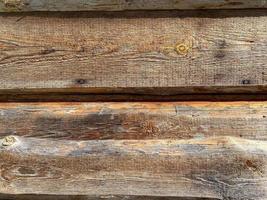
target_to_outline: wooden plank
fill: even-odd
[[[1,195],[0,193],[0,198],[4,197],[2,198],[5,200],[126,200],[124,199],[131,200],[216,200],[218,199],[210,198],[192,198],[168,197],[145,196],[133,196],[127,195],[121,196],[115,195],[92,196],[80,195],[76,196],[72,195],[71,196],[57,195]]]
[[[0,94],[35,92],[81,93],[106,94],[114,93],[121,94],[146,94],[169,95],[185,93],[266,93],[267,89],[267,44],[267,18],[265,10],[234,11],[177,12],[138,12],[116,13],[41,13],[5,14],[0,15]]]
[[[0,103],[0,136],[14,135],[72,140],[105,139],[181,139],[204,138],[215,136],[231,136],[257,140],[267,140],[267,102],[173,102],[159,103],[156,102],[152,103],[26,103]]]
[[[134,10],[150,10],[183,9],[226,9],[255,8],[267,8],[267,2],[264,0],[178,0],[180,1],[174,0],[133,0],[129,1],[121,0],[68,0],[67,2],[63,0],[56,0],[58,1],[50,0],[0,0],[0,12],[5,12],[36,11],[96,11],[100,10],[111,11]]]
[[[105,195],[98,197],[100,196],[93,196],[95,197],[89,196],[84,196],[86,195],[80,196],[73,196],[75,195],[70,196],[66,196],[60,195],[62,196],[56,195],[1,195],[0,193],[0,198],[4,197],[2,198],[5,200],[126,200],[124,199],[131,200],[216,200],[218,199],[210,198],[191,198],[169,197],[165,197],[145,196],[133,196],[127,195],[129,196],[124,195],[124,196],[113,195],[109,195],[105,196]]]
[[[117,195],[122,196],[126,195],[185,197],[192,197],[222,199],[247,199],[260,200],[267,199],[267,180],[266,173],[267,153],[267,142],[241,139],[230,137],[218,137],[201,140],[197,139],[191,140],[158,140],[138,141],[117,140],[76,142],[72,141],[56,141],[45,139],[29,139],[11,136],[0,141],[2,145],[0,149],[1,164],[0,194],[34,194],[57,195],[83,195],[94,196]]]

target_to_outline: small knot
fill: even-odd
[[[188,45],[184,44],[178,44],[175,49],[176,49],[176,52],[181,55],[186,55],[189,51],[190,47]]]
[[[7,137],[3,138],[2,145],[5,146],[9,146],[13,145],[16,141],[16,138],[13,136],[5,136]]]
[[[19,8],[24,5],[25,5],[24,1],[23,3],[22,0],[2,0],[2,1],[7,8]]]

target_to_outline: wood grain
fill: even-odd
[[[192,93],[266,93],[267,89],[267,44],[267,18],[265,10],[237,11],[231,11],[163,12],[75,13],[40,13],[0,14],[0,94],[44,93],[55,92],[59,93],[110,94],[143,94],[170,95]]]
[[[63,0],[4,0],[0,0],[0,12],[9,12],[32,11],[89,11],[87,10],[96,11],[102,10],[109,11],[136,10],[151,10],[182,9],[226,9],[255,8],[267,8],[267,4],[265,0],[178,0],[180,1],[174,0],[113,0],[68,0],[67,2]]]
[[[22,194],[69,195],[106,196],[111,195],[126,196],[130,195],[149,196],[192,197],[221,199],[245,199],[262,200],[267,199],[266,174],[267,155],[266,142],[241,139],[230,137],[217,137],[208,139],[180,140],[159,140],[137,141],[117,140],[77,142],[71,141],[56,141],[45,139],[35,139],[15,137],[13,143],[6,144],[5,139],[1,141],[0,153],[1,157],[0,164],[1,168],[0,193],[5,194]]]
[[[267,140],[267,102],[169,102],[163,103],[156,102],[152,103],[0,103],[0,136],[15,135],[24,136],[74,140],[109,139],[181,139],[204,138],[215,136],[231,136],[257,140]]]

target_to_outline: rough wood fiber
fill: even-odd
[[[244,102],[226,103],[220,102],[216,103],[198,102],[182,102],[178,103],[33,103],[29,104],[19,103],[10,104],[6,103],[0,104],[0,136],[15,135],[31,137],[37,137],[76,140],[101,139],[181,139],[204,138],[215,136],[233,136],[248,139],[263,140],[267,140],[267,102]]]
[[[1,140],[0,154],[1,158],[0,163],[1,168],[0,193],[5,194],[30,194],[61,195],[80,195],[97,196],[114,195],[122,196],[127,195],[185,197],[192,197],[222,199],[244,199],[263,200],[267,199],[267,180],[266,173],[267,155],[266,142],[241,139],[230,137],[219,137],[202,140],[197,139],[191,140],[160,140],[136,141],[118,140],[77,142],[71,141],[53,141],[45,139],[27,139],[18,137]]]
[[[235,11],[178,12],[139,12],[117,13],[44,13],[0,14],[0,93],[43,92],[95,93],[165,94],[223,92],[228,93],[239,92],[237,93],[267,92],[267,22],[266,10]]]
[[[93,11],[100,10],[111,11],[134,10],[151,10],[180,9],[226,9],[255,8],[267,8],[267,2],[264,0],[177,0],[113,0],[68,0],[67,2],[64,0],[0,0],[0,11],[5,12],[32,11],[85,11],[89,10]]]

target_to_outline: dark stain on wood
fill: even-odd
[[[18,171],[20,173],[24,175],[31,175],[35,174],[34,168],[33,170],[30,166],[23,166],[19,168]]]
[[[215,55],[215,58],[220,59],[224,58],[226,55],[225,48],[226,50],[227,44],[225,40],[220,40],[218,43],[218,49]]]
[[[84,85],[88,82],[87,81],[86,79],[76,79],[75,82],[76,84],[80,85]]]
[[[251,80],[247,79],[243,80],[242,79],[242,83],[243,85],[247,85],[251,84]]]

